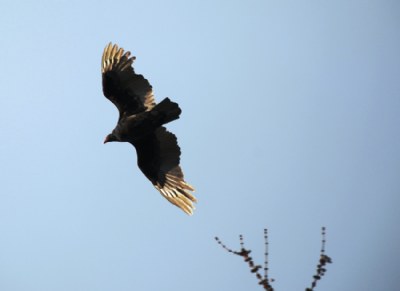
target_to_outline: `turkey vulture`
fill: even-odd
[[[189,215],[193,214],[195,198],[191,192],[195,191],[193,187],[185,182],[183,173],[179,164],[181,152],[175,135],[166,130],[163,125],[179,118],[181,111],[178,105],[167,98],[156,105],[151,85],[142,75],[136,74],[132,66],[135,56],[130,56],[130,52],[109,43],[104,50],[102,58],[102,76],[103,94],[119,109],[119,117],[118,122],[114,130],[106,136],[104,143],[115,141],[131,143],[136,148],[138,166],[143,173],[152,183],[157,190],[170,202],[180,208]]]

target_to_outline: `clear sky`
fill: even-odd
[[[1,85],[0,108],[0,291],[95,291],[172,290],[179,291],[262,290],[242,259],[224,252],[213,239],[217,234],[229,247],[239,248],[238,235],[243,234],[256,262],[263,262],[263,228],[268,227],[270,236],[270,272],[276,291],[303,290],[310,284],[319,255],[321,226],[327,226],[327,252],[334,260],[317,289],[323,291],[398,290],[400,262],[400,54],[400,1],[219,1],[4,1],[0,3]],[[181,118],[167,126],[177,135],[183,153],[181,160],[187,182],[195,186],[199,202],[195,214],[191,218],[162,198],[136,166],[136,153],[130,144],[114,143],[103,145],[103,139],[116,125],[118,110],[102,95],[100,65],[103,48],[111,40],[137,56],[134,68],[151,82],[158,102],[167,96],[179,103],[183,111]]]

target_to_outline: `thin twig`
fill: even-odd
[[[320,257],[319,262],[317,266],[317,271],[315,275],[313,276],[313,280],[311,284],[311,288],[307,288],[304,290],[309,291],[313,291],[317,284],[318,279],[319,280],[325,275],[326,269],[325,265],[332,262],[331,258],[325,254],[326,233],[326,228],[322,226],[322,241],[321,246]]]
[[[243,257],[244,261],[248,263],[251,273],[255,273],[256,276],[259,281],[259,285],[262,285],[264,289],[268,291],[272,291],[274,290],[272,286],[270,284],[268,278],[268,252],[267,247],[268,243],[267,238],[266,231],[265,229],[266,249],[266,258],[264,270],[264,278],[259,272],[259,270],[263,268],[262,267],[261,265],[255,265],[255,264],[252,257],[250,256],[251,250],[249,250],[245,249],[244,244],[244,240],[243,235],[239,235],[239,240],[241,248],[240,251],[235,251],[229,248],[224,244],[222,242],[218,237],[215,237],[216,241],[227,251],[236,255]]]

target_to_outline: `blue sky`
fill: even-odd
[[[178,290],[262,290],[241,259],[224,252],[212,239],[217,235],[230,247],[239,248],[238,235],[242,233],[257,262],[262,264],[263,228],[268,227],[270,238],[270,273],[276,290],[304,290],[310,283],[319,255],[321,226],[327,226],[327,253],[334,261],[316,290],[397,290],[400,252],[399,209],[400,195],[400,80],[400,6],[398,1],[262,1],[24,1],[1,1],[0,6],[1,56],[0,141],[0,291]],[[195,186],[199,202],[195,214],[189,217],[162,198],[136,166],[136,153],[130,144],[115,143],[103,145],[103,139],[114,127],[118,117],[116,108],[102,95],[100,65],[103,48],[111,40],[136,55],[135,69],[151,82],[158,102],[167,96],[179,103],[183,111],[180,119],[167,126],[177,135],[183,153],[181,160],[187,182]]]

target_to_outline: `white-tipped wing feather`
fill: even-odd
[[[151,110],[155,104],[154,96],[150,82],[141,75],[135,73],[132,65],[135,59],[135,57],[131,55],[129,51],[125,52],[124,49],[120,48],[116,45],[109,43],[105,48],[102,57],[102,63],[101,67],[103,83],[103,93],[110,101],[114,103],[120,112],[120,116],[125,116],[139,113],[145,111]]]
[[[185,181],[183,173],[180,167],[180,150],[175,135],[167,131],[164,127],[160,127],[151,135],[144,139],[132,143],[135,147],[137,151],[138,161],[138,166],[145,175],[153,184],[158,191],[170,202],[180,208],[189,215],[193,214],[194,205],[197,201],[193,194],[194,188]]]

